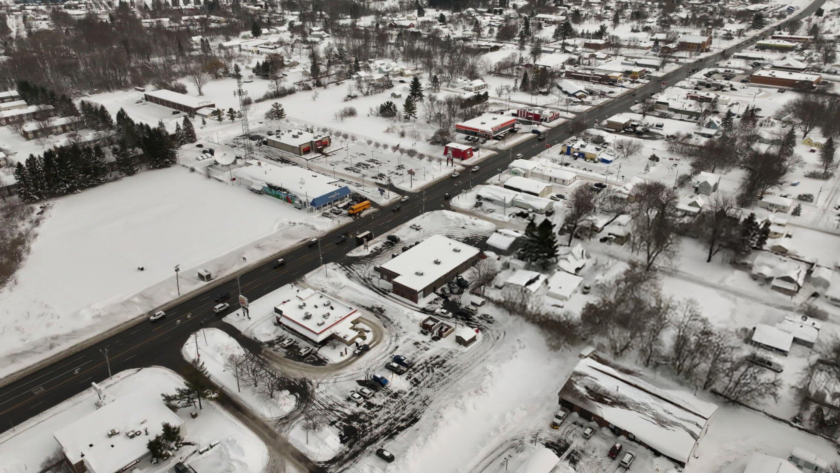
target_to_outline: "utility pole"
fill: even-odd
[[[176,265],[174,269],[176,276],[176,284],[178,296],[180,297],[181,293],[180,294],[179,277],[180,265]]]
[[[108,372],[108,374],[109,378],[112,377],[110,365],[109,361],[108,350],[107,348],[103,348],[105,349],[99,351],[103,354],[104,358],[105,356]]]
[[[197,338],[198,332],[195,332],[194,335],[195,335],[194,338],[196,349],[196,360],[200,360],[200,356],[198,344],[198,340]]]

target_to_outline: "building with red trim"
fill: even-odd
[[[331,142],[330,137],[325,135],[318,135],[302,130],[286,130],[266,139],[267,145],[295,155],[302,156],[311,152],[322,153],[324,149],[330,146]]]
[[[560,113],[557,111],[535,108],[532,109],[525,108],[517,110],[517,117],[537,122],[550,122],[560,118]]]
[[[444,151],[444,155],[447,156],[451,155],[454,159],[466,160],[473,157],[473,151],[471,146],[466,145],[458,143],[453,142],[446,145]]]
[[[472,136],[477,136],[489,139],[500,139],[509,131],[515,127],[517,119],[493,114],[485,114],[475,118],[455,125],[456,132]]]
[[[360,314],[357,310],[324,294],[315,291],[311,289],[300,289],[290,284],[283,289],[295,294],[274,308],[275,316],[275,325],[279,325],[312,342],[316,345],[320,345],[331,339],[336,339],[348,345],[352,344],[360,335],[355,326]]]

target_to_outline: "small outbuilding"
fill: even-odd
[[[755,346],[787,356],[790,351],[794,338],[791,334],[780,329],[766,324],[759,324],[753,328],[753,332],[750,338],[750,343]]]
[[[455,333],[455,339],[458,344],[463,346],[468,347],[475,343],[478,339],[477,334],[477,329],[469,328],[471,327],[460,327]]]

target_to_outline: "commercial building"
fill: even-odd
[[[335,179],[297,166],[288,166],[282,167],[256,160],[250,160],[247,164],[232,171],[239,185],[245,186],[253,191],[275,197],[293,205],[298,208],[305,208],[318,209],[347,199],[351,193],[349,188]]]
[[[809,42],[813,40],[813,36],[801,35],[792,35],[782,32],[771,35],[771,39],[776,40],[781,40],[800,43],[804,43]]]
[[[473,150],[471,146],[466,145],[458,143],[453,142],[446,145],[443,154],[446,156],[450,156],[455,159],[465,160],[473,157]]]
[[[754,73],[750,77],[750,82],[756,84],[767,85],[777,87],[813,86],[822,82],[822,76],[819,74],[814,74],[772,69],[768,70],[761,69]]]
[[[469,245],[453,240],[441,235],[434,235],[375,269],[379,272],[381,278],[392,283],[392,293],[416,303],[440,288],[473,265],[479,257],[479,250]]]
[[[147,442],[162,432],[164,422],[181,429],[181,435],[184,436],[183,420],[170,410],[159,397],[155,397],[144,394],[134,394],[119,398],[82,418],[64,427],[53,434],[61,449],[65,460],[73,473],[118,473],[127,470],[149,456]]]
[[[517,122],[515,118],[492,114],[485,114],[476,118],[455,125],[456,132],[472,136],[477,136],[488,139],[494,139],[503,137],[506,133],[514,128]]]
[[[537,122],[551,122],[560,118],[560,114],[558,111],[534,108],[525,108],[517,110],[517,116],[520,118]]]
[[[320,153],[331,144],[330,136],[318,135],[302,130],[287,130],[267,139],[267,145],[298,156],[306,155],[312,152]]]
[[[704,52],[708,50],[712,42],[712,37],[708,35],[704,36],[700,35],[684,35],[679,37],[677,42],[678,49],[685,51],[693,51]]]
[[[145,100],[147,101],[192,115],[195,115],[199,109],[210,107],[216,108],[215,102],[197,97],[190,96],[176,92],[164,89],[144,93]]]
[[[757,41],[755,44],[756,49],[761,50],[787,51],[796,49],[798,45],[796,43],[788,41],[775,39],[765,40]]]
[[[479,189],[477,196],[480,200],[486,201],[509,209],[515,207],[527,210],[532,210],[539,213],[543,213],[549,210],[553,209],[553,201],[540,197],[493,185],[485,185]]]
[[[322,344],[331,339],[339,340],[348,345],[352,344],[361,334],[354,326],[360,314],[356,309],[326,295],[308,288],[303,290],[290,285],[280,289],[289,291],[288,300],[274,307],[275,317],[275,323],[292,331],[317,345]]]
[[[545,197],[551,193],[552,186],[547,183],[524,177],[514,176],[504,182],[504,188],[523,193],[539,197]]]
[[[601,428],[609,428],[615,435],[623,436],[672,460],[683,467],[690,461],[699,443],[706,434],[709,421],[718,407],[699,400],[686,393],[661,389],[644,380],[629,374],[628,370],[611,366],[608,362],[593,355],[579,362],[559,393],[559,402],[561,406],[577,413],[583,419],[596,422]]]

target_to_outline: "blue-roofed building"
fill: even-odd
[[[250,160],[244,166],[231,171],[240,185],[245,186],[255,192],[275,197],[293,205],[297,208],[303,208],[317,210],[348,199],[351,193],[347,186],[336,179],[296,166],[280,166],[257,160]]]

